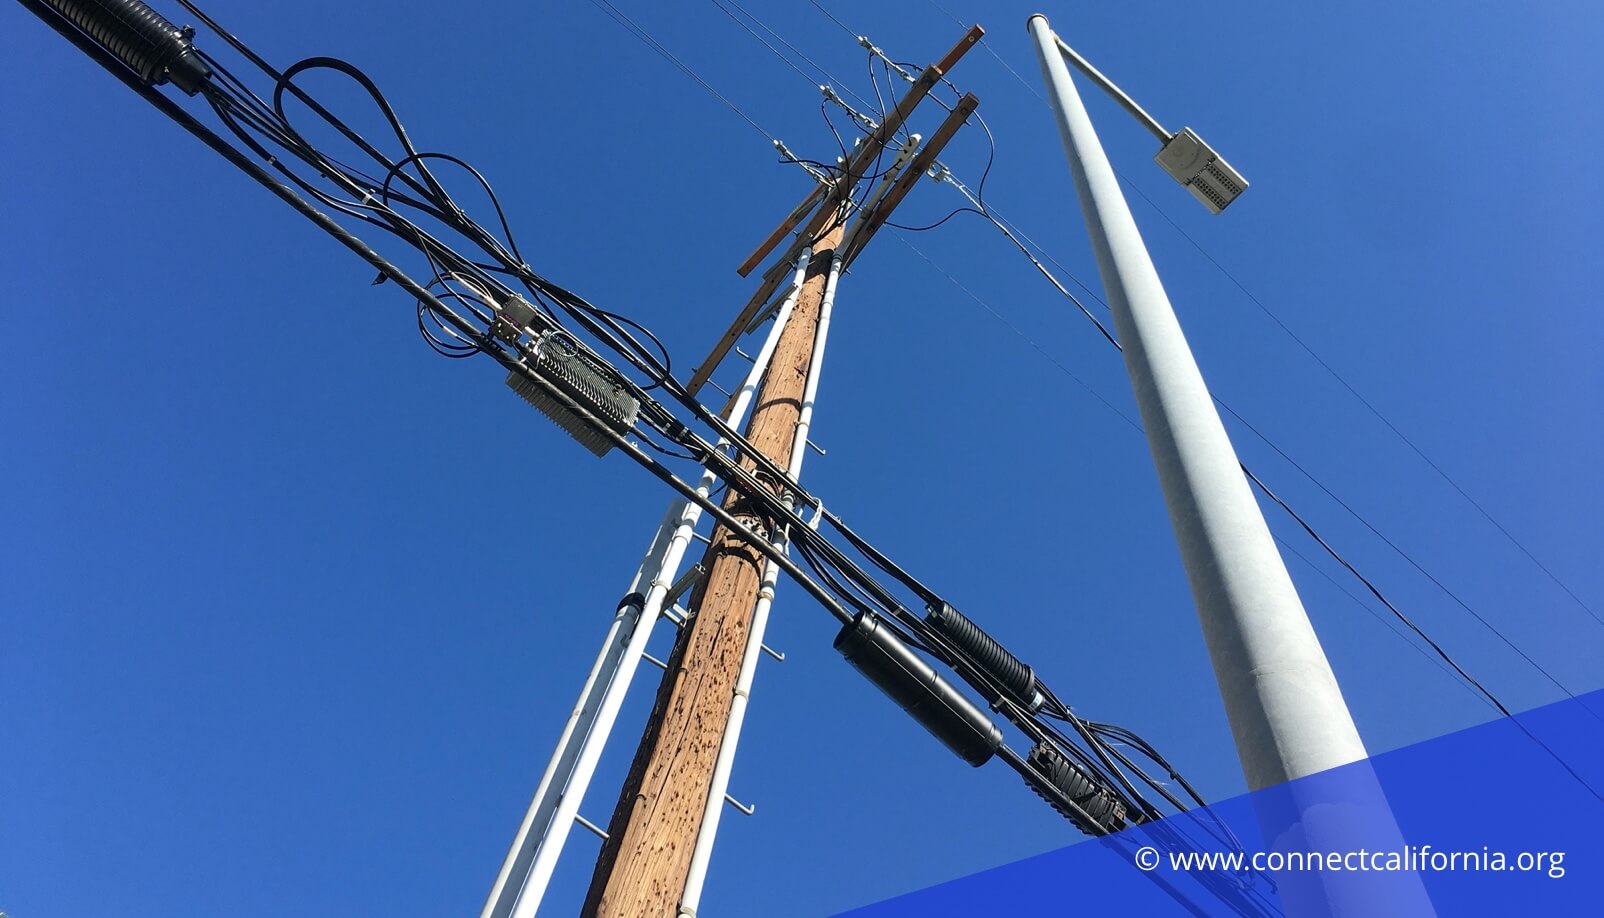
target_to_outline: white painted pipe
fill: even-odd
[[[836,248],[836,252],[848,252],[854,238],[873,214],[879,203],[883,199],[902,170],[912,158],[920,145],[922,138],[917,134],[911,134],[907,143],[900,146],[891,165],[881,177],[879,182],[857,212],[858,216],[847,229],[840,244]]]
[[[602,700],[618,669],[628,637],[637,628],[642,608],[638,603],[622,603],[614,616],[601,648],[561,734],[556,749],[547,766],[483,908],[480,918],[506,918],[511,912],[538,848],[534,841],[546,833],[560,796],[560,790],[572,774],[579,756],[594,725]],[[671,503],[631,584],[629,593],[636,594],[642,581],[660,570],[670,541],[687,504],[684,500]]]
[[[649,638],[703,510],[696,504],[681,500],[672,505],[629,589],[634,593],[647,586],[641,606],[625,605],[619,610],[529,807],[481,913],[481,918],[532,918],[538,909]],[[772,326],[725,418],[732,428],[743,422],[794,305],[811,258],[811,249],[805,247],[799,256],[792,293],[781,304]],[[718,477],[704,468],[696,490],[704,496],[711,492]]]

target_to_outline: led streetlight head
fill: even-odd
[[[1214,213],[1219,214],[1247,188],[1248,182],[1188,127],[1171,137],[1155,157],[1155,161]]]

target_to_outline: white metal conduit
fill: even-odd
[[[681,499],[671,504],[630,586],[631,595],[646,591],[642,603],[624,603],[613,619],[599,653],[485,903],[480,918],[532,918],[539,907],[629,687],[703,510],[697,505]],[[780,305],[771,328],[724,420],[733,428],[742,423],[795,304],[811,257],[811,248],[802,249],[791,289]],[[717,476],[704,468],[696,490],[705,497],[716,484]],[[729,445],[721,437],[718,448]]]

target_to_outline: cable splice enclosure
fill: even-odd
[[[1120,831],[1126,827],[1124,806],[1117,797],[1054,747],[1044,742],[1033,747],[1026,761],[1034,771],[1083,810],[1085,815],[1066,810],[1050,796],[1033,786],[1040,796],[1083,831],[1092,835],[1103,835]],[[1084,817],[1090,817],[1093,823],[1087,824]]]
[[[1032,712],[1040,708],[1044,700],[1032,668],[1018,659],[977,625],[949,604],[944,602],[928,607],[925,623],[962,649],[973,661],[1005,687],[1010,698]],[[996,701],[995,691],[977,684],[975,688],[987,696],[988,701]]]
[[[137,0],[41,0],[49,7],[66,19],[136,73],[141,81],[149,85],[159,85],[169,79],[187,94],[194,95],[212,73],[194,52],[186,30],[181,30],[146,4]]]
[[[629,393],[622,379],[612,367],[583,347],[566,332],[554,329],[541,335],[527,353],[525,365],[589,411],[596,421],[622,435],[633,428],[639,414],[640,402]],[[596,456],[605,455],[613,446],[612,440],[593,423],[576,414],[520,372],[510,371],[505,383],[532,405],[554,421]]]
[[[906,644],[891,632],[877,616],[862,612],[836,636],[833,645],[850,663],[960,758],[976,768],[992,758],[1002,743],[1002,733],[985,712],[939,675]]]

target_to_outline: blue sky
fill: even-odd
[[[418,339],[407,298],[131,94],[13,5],[0,32],[7,333],[0,335],[0,738],[0,910],[36,916],[460,914],[477,911],[615,607],[671,495],[618,454],[597,461],[509,393],[489,363],[439,360]],[[1604,13],[1581,1],[1514,7],[1429,3],[1191,5],[1142,1],[1041,8],[1065,36],[1170,127],[1193,126],[1254,183],[1227,215],[1212,217],[1150,162],[1155,142],[1106,99],[1085,93],[1115,166],[1143,193],[1131,203],[1208,380],[1219,395],[1573,693],[1604,687],[1604,629],[1267,317],[1232,277],[1341,374],[1593,609],[1604,611],[1600,274],[1603,118],[1596,103]],[[1136,416],[1119,358],[986,222],[962,215],[930,233],[882,234],[842,284],[814,433],[829,455],[809,460],[808,484],[856,527],[1024,656],[1082,714],[1142,732],[1213,798],[1244,789],[1145,443],[1114,410]],[[808,187],[748,126],[590,4],[285,2],[210,6],[211,12],[278,65],[319,53],[347,58],[378,80],[420,146],[459,154],[490,176],[537,271],[658,331],[687,373],[752,290],[733,268]],[[1078,840],[1001,765],[974,771],[944,752],[829,650],[834,624],[793,585],[782,585],[769,641],[789,657],[760,671],[731,790],[758,814],[725,818],[704,908],[708,914],[824,915]],[[998,144],[986,198],[1090,286],[1097,278],[1023,24],[1035,5],[942,3],[989,34],[952,77],[979,97]],[[1315,566],[1287,558],[1369,748],[1387,750],[1488,719],[1492,711],[1384,625],[1353,583],[1272,510],[1271,526]],[[1518,710],[1565,694],[1248,431],[1230,426],[1240,454],[1475,675]],[[815,90],[707,2],[667,6],[618,4],[800,156],[832,155]],[[929,62],[962,31],[934,4],[824,4],[901,61]],[[751,2],[748,7],[857,93],[871,96],[863,51],[809,3]],[[651,692],[637,689],[583,812],[604,822]],[[586,884],[596,841],[576,833],[550,895],[553,915],[570,912]],[[987,159],[983,133],[968,127],[942,157],[973,187]],[[922,184],[898,218],[926,224],[963,203],[950,188]],[[315,82],[357,124],[378,134],[375,114],[335,81]],[[1009,323],[982,308],[907,245],[925,253]]]

